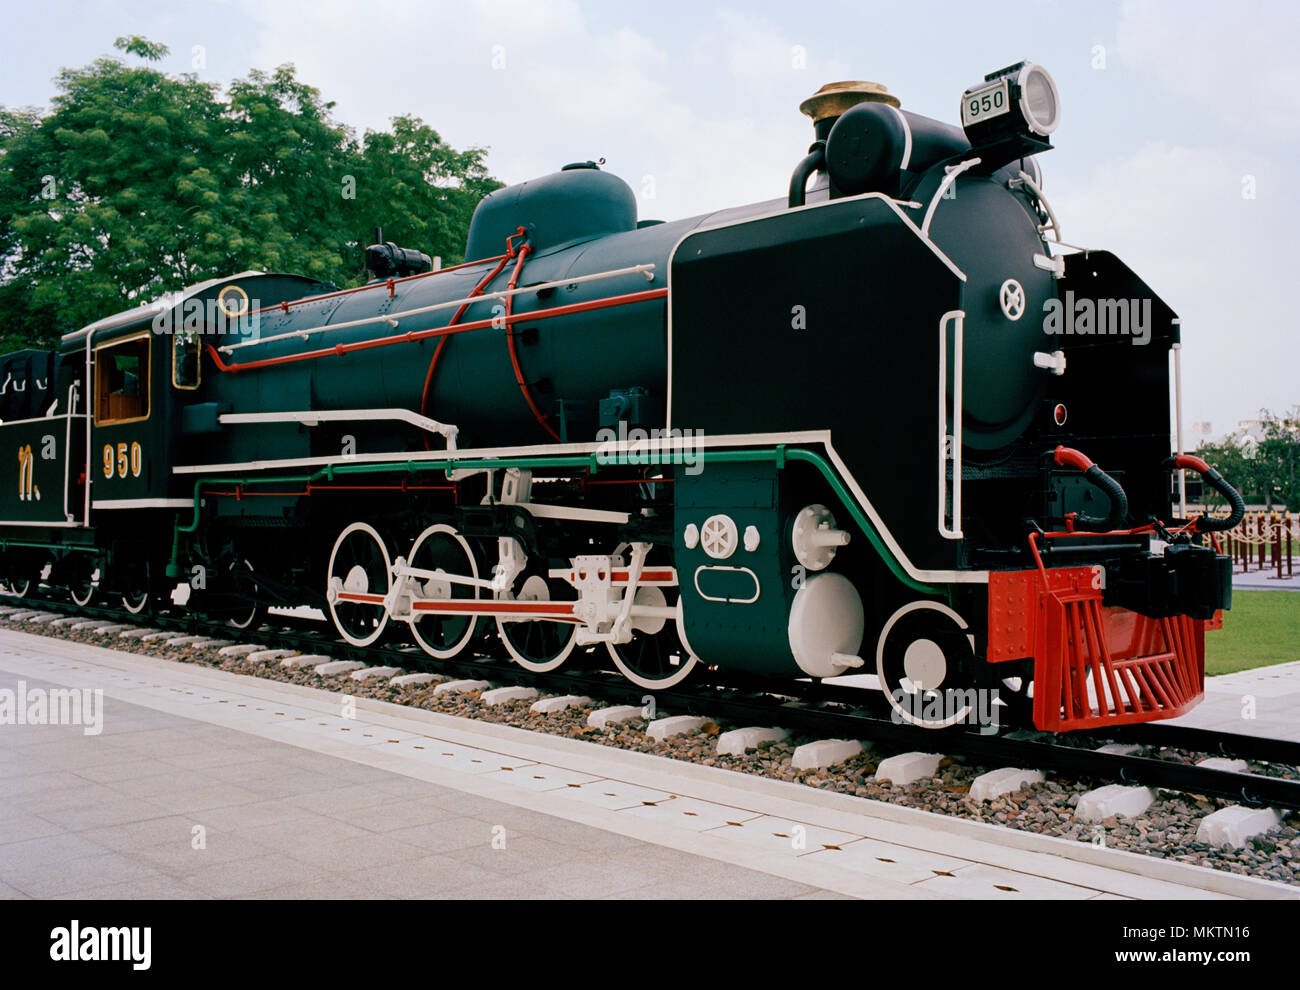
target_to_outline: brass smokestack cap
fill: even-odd
[[[813,119],[814,123],[839,116],[852,107],[864,102],[879,102],[888,104],[897,108],[901,105],[899,99],[890,93],[884,85],[867,81],[842,81],[825,84],[813,95],[800,104],[800,111]]]

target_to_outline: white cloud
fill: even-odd
[[[1104,163],[1086,182],[1050,193],[1067,241],[1113,251],[1166,300],[1182,318],[1185,403],[1187,420],[1211,420],[1217,429],[1266,406],[1279,410],[1297,401],[1294,370],[1300,362],[1300,336],[1277,333],[1287,317],[1281,290],[1293,282],[1294,252],[1278,248],[1295,242],[1295,212],[1282,170],[1237,147],[1186,147],[1153,140],[1128,157]],[[1258,199],[1242,198],[1244,175],[1255,175]]]
[[[1300,26],[1300,5],[1285,3],[1214,4],[1209,7],[1168,0],[1125,0],[1116,33],[1118,52],[1129,68],[1154,74],[1168,89],[1182,95],[1189,107],[1214,114],[1232,126],[1253,134],[1300,136],[1300,63],[1296,61],[1295,45]]]
[[[250,60],[264,66],[294,61],[300,76],[338,102],[336,116],[360,128],[385,126],[387,117],[398,111],[419,114],[455,146],[490,146],[489,169],[506,182],[520,182],[577,159],[607,157],[608,167],[641,194],[650,175],[656,198],[641,203],[645,215],[670,219],[780,195],[811,134],[810,123],[798,114],[797,103],[823,81],[818,73],[791,69],[789,40],[768,22],[719,11],[709,32],[670,50],[629,27],[597,28],[574,0],[514,0],[433,5],[408,0],[384,5],[382,18],[369,16],[344,0],[292,0],[262,5],[249,0],[248,14],[259,24]],[[701,89],[683,69],[720,53],[731,74],[720,90]]]

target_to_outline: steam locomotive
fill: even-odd
[[[409,637],[435,662],[496,647],[532,672],[606,661],[639,687],[664,690],[704,671],[786,682],[874,673],[898,718],[936,728],[968,720],[981,690],[1041,729],[1059,731],[1175,717],[1203,696],[1204,636],[1231,604],[1231,564],[1201,537],[1238,520],[1242,501],[1206,463],[1170,449],[1170,356],[1181,344],[1173,310],[1113,254],[1064,245],[1036,163],[1059,121],[1059,95],[1048,72],[1026,61],[990,74],[962,94],[959,127],[910,113],[880,84],[828,84],[801,105],[815,132],[783,198],[673,222],[640,219],[630,187],[590,161],[488,195],[473,214],[463,265],[438,269],[421,252],[379,242],[366,251],[371,282],[345,291],[300,276],[249,272],[203,283],[67,334],[56,351],[23,351],[0,358],[0,438],[14,451],[0,495],[0,575],[15,596],[58,588],[80,603],[112,596],[134,613],[165,606],[173,587],[189,584],[188,607],[251,628],[270,606],[317,606],[349,645]],[[1170,472],[1197,470],[1234,505],[1228,519],[1174,519]]]

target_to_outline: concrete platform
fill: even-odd
[[[1206,678],[1205,698],[1194,710],[1169,723],[1263,737],[1300,741],[1300,660],[1292,662]]]
[[[850,896],[876,898],[1298,897],[1294,888],[923,812],[589,743],[357,698],[355,718],[340,718],[342,695],[12,631],[0,631],[0,689],[70,687],[103,691],[103,732],[87,735],[84,726],[0,725],[0,897],[775,898]]]

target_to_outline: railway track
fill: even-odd
[[[1072,745],[1072,738],[1020,732],[984,735],[971,728],[925,729],[893,720],[878,691],[810,682],[800,698],[774,692],[757,682],[730,679],[725,683],[704,681],[653,694],[653,705],[660,711],[707,716],[735,724],[773,726],[819,738],[860,739],[901,751],[941,752],[992,767],[1015,766],[1095,780],[1164,789],[1277,809],[1300,809],[1300,779],[1206,767],[1134,753],[1098,752],[1095,748]],[[236,631],[224,623],[183,611],[135,615],[123,609],[28,596],[20,599],[0,594],[0,604],[224,639],[252,639],[271,649],[327,654],[333,658],[466,678],[487,678],[500,686],[521,685],[560,695],[585,695],[610,704],[650,705],[652,694],[614,674],[580,667],[540,674],[487,656],[437,661],[415,648],[381,643],[361,648],[322,634],[321,622],[273,614],[258,631]],[[1300,743],[1177,726],[1146,724],[1119,728],[1107,733],[1105,741],[1128,743],[1151,749],[1172,749],[1300,768]]]

